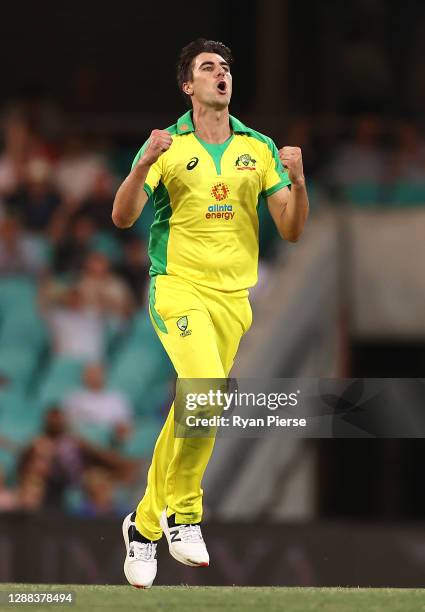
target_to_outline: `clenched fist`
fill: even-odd
[[[151,132],[149,139],[148,145],[145,151],[140,160],[140,162],[146,164],[150,166],[155,163],[161,154],[169,149],[172,143],[172,139],[171,135],[168,131],[164,130],[158,130],[156,129]]]
[[[304,178],[303,166],[301,149],[299,147],[285,146],[279,150],[279,158],[283,165],[287,170],[289,178],[294,185],[303,184],[305,179]]]

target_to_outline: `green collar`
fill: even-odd
[[[192,111],[190,110],[179,118],[177,121],[177,134],[184,134],[194,132],[195,130],[192,119]],[[234,133],[244,133],[248,134],[252,131],[239,120],[233,116],[229,115],[231,128]]]

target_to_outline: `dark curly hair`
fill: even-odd
[[[191,98],[181,90],[184,83],[193,79],[193,61],[199,54],[204,52],[211,53],[215,53],[223,57],[223,58],[230,66],[233,62],[233,58],[231,50],[222,43],[218,41],[208,40],[204,38],[199,38],[187,44],[182,50],[177,65],[177,81],[179,88],[182,93],[187,105],[191,106]]]

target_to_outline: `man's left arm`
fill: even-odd
[[[284,187],[271,195],[267,198],[268,208],[281,237],[291,242],[296,242],[300,237],[303,231],[308,216],[309,204],[304,175],[301,150],[299,147],[294,147],[286,146],[279,150],[279,158],[283,165],[286,169],[291,183],[291,189]]]

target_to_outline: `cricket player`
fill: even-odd
[[[155,129],[135,157],[130,173],[118,189],[113,206],[112,218],[116,226],[126,229],[134,224],[149,200],[156,210],[149,239],[150,273],[149,310],[153,325],[180,378],[228,378],[242,336],[249,330],[252,320],[248,291],[257,281],[258,257],[258,221],[257,208],[260,194],[266,198],[269,210],[281,237],[292,242],[297,241],[302,233],[308,213],[308,201],[303,170],[301,151],[298,147],[285,146],[278,151],[272,140],[247,126],[228,112],[232,94],[231,52],[223,43],[199,38],[182,49],[177,69],[177,81],[191,109],[166,130]],[[195,567],[209,565],[209,556],[201,531],[202,509],[202,478],[213,449],[214,438],[174,438],[174,405],[172,407],[155,446],[145,493],[136,510],[124,519],[123,532],[126,548],[124,571],[129,584],[148,589],[153,583],[157,569],[156,548],[159,540],[165,533],[171,555],[181,563]]]

